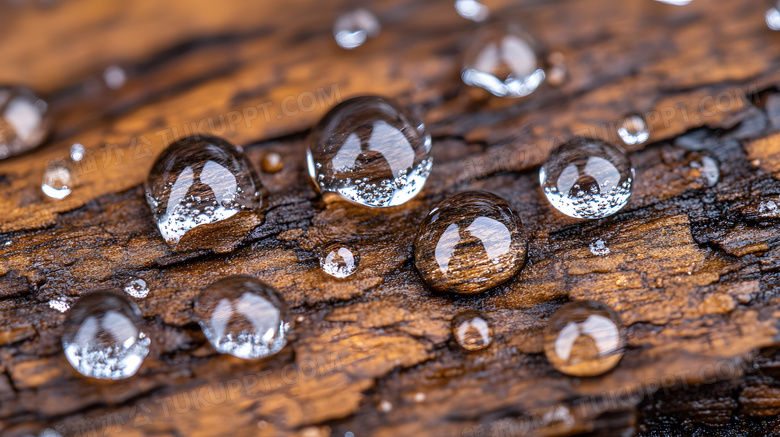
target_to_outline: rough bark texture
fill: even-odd
[[[568,79],[558,88],[545,86],[524,101],[493,99],[464,88],[458,78],[460,55],[476,26],[457,16],[450,1],[385,1],[371,5],[384,24],[381,35],[353,52],[339,49],[330,36],[332,22],[346,5],[341,2],[256,2],[221,4],[186,1],[116,3],[80,0],[0,5],[0,82],[22,82],[48,95],[57,115],[54,139],[37,151],[0,162],[0,233],[6,243],[0,250],[0,434],[51,427],[64,435],[298,435],[455,436],[605,434],[634,426],[643,435],[775,435],[780,432],[779,312],[780,222],[780,93],[780,34],[766,29],[763,2],[714,0],[676,7],[652,1],[491,2],[497,16],[517,19],[566,60]],[[230,253],[171,252],[153,224],[141,187],[153,160],[170,140],[194,131],[218,135],[244,147],[255,167],[268,150],[281,154],[284,170],[260,175],[270,194],[265,220]],[[303,139],[307,130],[337,101],[359,93],[392,96],[421,115],[434,137],[434,169],[421,195],[402,207],[375,211],[317,195],[306,178]],[[473,189],[487,190],[506,198],[520,214],[530,238],[528,261],[518,276],[489,292],[471,298],[431,293],[414,268],[411,245],[418,226],[431,207],[451,194]],[[537,168],[551,148],[577,132],[616,140],[614,122],[632,113],[644,113],[653,128],[649,143],[631,148],[638,183],[627,207],[609,220],[577,221],[553,211],[538,188]],[[58,342],[63,315],[49,307],[49,300],[71,301],[95,289],[121,289],[130,278],[144,278],[152,292],[139,302],[154,346],[139,374],[129,380],[100,385],[78,376],[66,362]],[[261,277],[281,290],[298,319],[293,342],[280,354],[263,362],[244,362],[216,354],[196,325],[191,302],[201,288],[223,276],[241,273]],[[616,370],[595,378],[570,378],[553,370],[542,354],[544,322],[568,299],[593,299],[612,305],[628,327],[629,349]],[[70,197],[54,202],[39,191],[45,162],[62,157],[77,140],[92,151],[77,169],[79,181]],[[464,308],[480,309],[494,321],[495,343],[482,352],[464,353],[451,341],[450,319]],[[362,253],[359,272],[343,282],[320,273],[316,248],[333,240],[349,241]],[[117,91],[101,83],[102,70],[114,63],[126,68],[129,81]],[[705,153],[720,160],[721,181],[710,188],[697,165]],[[594,255],[588,246],[600,238],[611,249],[608,255]]]

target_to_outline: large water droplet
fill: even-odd
[[[136,373],[149,351],[150,340],[140,329],[143,322],[140,311],[133,301],[122,295],[104,291],[100,291],[88,294],[75,303],[67,313],[62,339],[63,348],[68,361],[79,373],[92,378],[108,380],[116,380],[129,377]]]
[[[219,138],[204,136],[184,138],[171,144],[157,159],[150,172],[146,182],[146,198],[160,232],[167,243],[177,250],[185,250],[193,248],[211,248],[218,250],[232,241],[239,240],[260,221],[259,214],[262,203],[261,184],[247,158],[234,146]]]
[[[471,43],[464,56],[464,66],[461,76],[465,84],[482,88],[499,97],[524,97],[536,90],[546,77],[545,56],[539,42],[515,23],[505,23],[482,29]]]
[[[575,301],[565,305],[552,316],[546,328],[544,338],[544,348],[546,356],[555,369],[568,375],[584,377],[600,375],[614,368],[623,356],[626,340],[625,330],[617,313],[605,304],[592,301]]]
[[[70,195],[75,184],[76,175],[73,171],[71,163],[63,159],[55,159],[46,164],[43,175],[41,185],[41,189],[45,195],[53,199],[61,200]]]
[[[521,269],[525,259],[527,242],[522,223],[512,207],[502,198],[491,193],[475,191],[457,194],[441,202],[430,212],[421,225],[414,243],[415,265],[423,278],[434,290],[468,294],[475,294],[504,283]]]
[[[431,170],[432,160],[430,155],[431,137],[426,131],[424,125],[388,99],[374,96],[364,96],[350,99],[334,107],[320,122],[310,136],[307,154],[309,175],[322,192],[334,192],[351,201],[371,207],[388,207],[400,205],[411,199],[421,191]]]
[[[326,273],[337,278],[344,278],[349,276],[356,272],[360,261],[360,256],[358,250],[351,245],[342,243],[332,243],[327,245],[320,250],[320,255],[319,259],[322,270]]]
[[[43,143],[49,135],[51,127],[51,117],[48,110],[48,104],[28,88],[21,86],[0,86],[0,159],[19,154],[37,147]]]
[[[634,145],[643,143],[649,139],[649,134],[647,125],[644,119],[641,115],[632,115],[620,121],[617,131],[618,134],[622,140],[626,145]]]
[[[377,36],[381,29],[379,21],[373,13],[363,8],[359,8],[354,10],[344,13],[338,17],[334,24],[333,31],[334,37],[338,45],[345,49],[353,49],[359,47],[369,38],[373,38]]]
[[[129,295],[136,298],[145,298],[148,294],[150,290],[145,280],[138,278],[133,278],[124,285],[124,291]]]
[[[610,216],[624,207],[630,197],[634,175],[634,170],[628,157],[622,149],[600,140],[581,138],[576,138],[554,150],[540,170],[540,183],[547,199],[557,210],[571,217],[578,218],[595,219]]]
[[[196,300],[196,311],[199,317],[199,323],[205,336],[218,352],[246,359],[253,359],[271,356],[281,350],[286,344],[290,323],[286,305],[280,293],[273,287],[255,278],[248,276],[238,275],[221,279],[204,289]]]
[[[457,343],[464,349],[468,351],[475,351],[485,349],[492,343],[493,335],[493,330],[490,319],[476,311],[470,310],[458,314],[452,321],[452,329],[453,335]]]

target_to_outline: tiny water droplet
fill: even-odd
[[[74,143],[70,149],[70,156],[72,161],[77,162],[81,161],[85,155],[86,151],[85,147],[80,143]]]
[[[236,227],[231,228],[232,224],[261,209],[262,202],[261,185],[248,159],[227,141],[214,137],[198,136],[184,138],[173,143],[157,158],[146,181],[146,198],[161,234],[167,243],[175,248],[186,234],[200,226],[208,226],[209,233],[223,235],[227,238],[237,238],[231,233]],[[222,244],[224,239],[216,238],[215,244]]]
[[[607,255],[611,252],[608,246],[607,248],[606,242],[602,239],[598,239],[590,243],[590,250],[593,255],[599,256],[603,256]]]
[[[351,245],[343,243],[331,243],[321,249],[319,260],[322,270],[327,274],[337,278],[345,278],[355,273],[359,265],[360,259],[360,255],[357,249]]]
[[[524,97],[536,90],[546,77],[545,56],[539,42],[515,23],[506,23],[483,28],[472,41],[464,56],[464,67],[461,74],[462,80],[466,85],[480,87],[499,97]]]
[[[414,395],[414,401],[418,403],[425,401],[426,397],[425,393],[419,392]]]
[[[377,36],[381,30],[381,26],[376,16],[368,10],[363,8],[360,8],[344,13],[338,17],[334,24],[333,31],[334,38],[339,46],[348,50],[356,48],[362,45],[369,38],[373,38]]]
[[[280,171],[284,168],[284,163],[282,157],[279,153],[273,152],[268,152],[263,155],[261,162],[261,168],[263,172],[268,173],[275,173]]]
[[[66,301],[62,299],[53,299],[48,302],[48,306],[53,309],[54,309],[62,313],[64,313],[70,309],[70,304]]]
[[[503,198],[488,192],[473,191],[458,194],[439,203],[428,215],[420,226],[414,244],[415,265],[426,283],[437,291],[446,291],[464,294],[473,294],[482,292],[503,283],[519,272],[525,260],[527,241],[522,223],[513,209]]]
[[[452,319],[452,331],[455,339],[459,346],[468,351],[478,351],[486,348],[492,343],[493,335],[493,330],[490,319],[476,311],[471,310],[460,313]]]
[[[490,11],[488,7],[476,0],[455,0],[455,8],[459,15],[464,18],[477,22],[481,22],[488,18]]]
[[[61,200],[70,195],[75,183],[75,176],[70,163],[62,159],[55,159],[48,163],[45,168],[41,185],[41,189],[45,195],[53,199]]]
[[[108,380],[124,379],[136,373],[149,351],[150,340],[140,329],[143,322],[140,311],[134,302],[125,296],[106,291],[101,291],[88,294],[77,301],[67,313],[62,340],[62,344],[66,357],[70,363],[79,373],[92,378]]]
[[[563,85],[568,75],[568,68],[565,62],[565,56],[559,52],[553,52],[548,57],[548,62],[549,66],[546,81],[551,85],[557,87]]]
[[[244,359],[254,359],[267,357],[277,353],[286,345],[290,324],[286,305],[281,295],[275,288],[253,277],[241,275],[237,275],[224,278],[206,287],[196,299],[195,308],[201,328],[205,336],[218,352],[235,356]]]
[[[115,90],[119,89],[126,83],[127,77],[125,70],[119,66],[115,65],[111,65],[104,70],[103,77],[106,84],[110,89]]]
[[[605,304],[592,301],[576,301],[568,303],[559,309],[548,322],[544,337],[544,350],[547,358],[555,369],[568,375],[583,377],[600,375],[614,368],[623,356],[626,340],[625,330],[617,313]]]
[[[335,192],[345,199],[370,207],[389,207],[403,204],[418,194],[422,189],[432,168],[432,159],[430,155],[431,137],[426,131],[417,129],[422,124],[391,101],[382,97],[365,96],[346,100],[329,111],[314,130],[308,141],[307,160],[310,177],[322,192]]]
[[[634,145],[643,143],[649,139],[649,134],[647,125],[644,119],[641,115],[632,115],[620,121],[617,131],[618,134],[622,140],[626,145]]]
[[[546,197],[552,206],[568,216],[576,218],[595,219],[606,217],[614,214],[626,205],[630,196],[634,177],[634,169],[625,151],[601,140],[581,138],[576,138],[552,151],[548,159],[540,170],[540,183]]]
[[[52,122],[47,103],[28,88],[23,86],[0,86],[0,160],[38,147],[46,140],[50,133]]]
[[[124,291],[129,295],[136,298],[145,298],[148,294],[150,290],[149,289],[146,281],[140,278],[134,278],[127,283],[124,288]]]
[[[780,4],[776,4],[776,5],[769,9],[765,13],[765,20],[767,25],[771,30],[776,31],[780,30]]]
[[[379,404],[379,410],[386,413],[392,411],[393,407],[393,406],[390,402],[386,400],[382,400]]]
[[[691,168],[699,170],[700,176],[708,187],[711,187],[716,185],[720,178],[720,170],[718,161],[714,157],[702,154],[701,159],[692,161],[690,164]]]

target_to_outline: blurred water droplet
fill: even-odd
[[[46,196],[54,199],[61,200],[70,195],[75,183],[75,175],[71,167],[70,163],[62,159],[55,159],[48,163],[45,168],[41,185],[41,189]]]
[[[692,2],[692,0],[656,0],[656,1],[667,4],[672,5],[679,6],[683,6],[688,4]]]
[[[150,340],[140,329],[143,322],[140,311],[136,305],[124,295],[101,291],[88,294],[75,303],[68,312],[63,333],[62,342],[66,357],[72,366],[81,374],[97,379],[116,380],[129,377],[136,373],[149,351]]]
[[[563,54],[559,52],[553,52],[548,57],[549,66],[546,79],[549,84],[556,87],[563,85],[568,75],[568,68],[565,62],[565,58]]]
[[[377,36],[381,29],[379,21],[373,13],[363,8],[359,8],[354,10],[344,13],[338,17],[334,24],[333,30],[333,34],[338,45],[345,49],[353,49],[359,47],[369,38],[373,38]]]
[[[374,96],[352,98],[331,109],[314,130],[308,141],[307,160],[310,177],[322,192],[334,192],[346,199],[362,205],[374,207],[387,207],[400,205],[408,201],[421,191],[432,168],[431,147],[431,137],[425,130],[424,125],[388,99]]]
[[[616,312],[603,303],[591,301],[576,301],[568,303],[559,309],[549,321],[545,331],[544,340],[545,355],[555,369],[568,375],[584,377],[600,375],[614,368],[623,356],[626,340],[625,329]]]
[[[60,299],[53,299],[48,302],[48,306],[51,308],[63,313],[69,310],[70,309],[70,305],[67,301]]]
[[[598,239],[590,243],[590,250],[593,255],[602,256],[608,255],[610,253],[610,249],[606,245],[605,241],[601,239]]]
[[[86,150],[84,146],[80,143],[74,143],[70,149],[70,156],[72,161],[77,162],[81,161],[85,154]]]
[[[28,88],[21,86],[0,86],[0,160],[38,147],[46,140],[50,133],[52,122],[47,103]]]
[[[337,278],[345,278],[355,273],[359,265],[360,259],[359,253],[355,247],[351,245],[343,243],[331,243],[320,250],[320,255],[319,260],[322,270],[327,274]]]
[[[248,276],[238,275],[224,278],[206,287],[196,299],[195,309],[199,319],[199,323],[205,336],[218,352],[235,356],[244,359],[254,359],[267,357],[277,353],[286,345],[290,324],[286,305],[280,293],[273,287],[255,278]]]
[[[452,331],[455,339],[459,346],[468,351],[478,351],[486,348],[492,343],[493,337],[493,330],[490,319],[476,311],[469,310],[458,314],[452,321]]]
[[[467,294],[479,293],[503,283],[519,272],[525,260],[527,241],[522,223],[514,210],[503,198],[487,192],[474,191],[461,193],[444,200],[431,211],[420,226],[414,244],[415,265],[426,283],[435,290]]]
[[[523,97],[533,93],[546,78],[545,56],[539,42],[515,23],[506,23],[483,28],[472,41],[464,57],[464,65],[461,75],[463,81],[466,85],[480,87],[499,97]]]
[[[261,162],[261,168],[263,172],[268,173],[274,173],[278,172],[282,170],[284,166],[283,158],[279,153],[273,152],[268,152],[263,155]]]
[[[115,90],[121,88],[126,82],[127,78],[125,70],[120,67],[116,65],[111,65],[104,70],[103,77],[106,84],[109,88]]]
[[[455,0],[455,8],[459,15],[464,18],[477,22],[481,22],[488,18],[490,11],[488,7],[476,0]]]
[[[765,12],[765,20],[768,27],[772,30],[776,31],[780,30],[780,10],[778,6],[774,6]]]
[[[145,298],[148,294],[150,290],[149,289],[146,281],[140,278],[134,278],[127,283],[124,288],[124,291],[131,296],[137,298]]]
[[[379,410],[386,413],[392,411],[393,407],[393,406],[390,402],[386,400],[382,400],[379,404]]]
[[[690,163],[691,168],[696,169],[700,171],[700,176],[708,187],[711,187],[716,185],[720,178],[720,174],[719,163],[714,157],[706,155],[702,155],[700,160],[695,160]]]
[[[641,115],[632,115],[621,121],[617,130],[619,136],[626,145],[634,145],[643,143],[649,139],[649,134],[647,125],[644,119]]]
[[[630,196],[634,177],[634,170],[628,157],[622,149],[600,140],[581,138],[577,138],[554,149],[540,171],[540,183],[547,199],[554,208],[570,217],[592,219],[607,217],[615,213],[625,206]]]

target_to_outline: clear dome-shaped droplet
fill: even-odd
[[[246,359],[254,359],[268,357],[278,352],[285,346],[291,324],[285,303],[280,293],[273,287],[255,278],[248,276],[238,275],[221,279],[204,289],[197,298],[195,308],[199,318],[199,323],[205,336],[218,352]]]
[[[140,278],[133,278],[126,283],[124,287],[124,291],[129,295],[133,297],[141,299],[146,297],[150,291],[146,281]]]
[[[544,193],[551,205],[561,212],[573,218],[596,219],[606,217],[615,213],[625,206],[630,196],[634,177],[634,170],[626,153],[622,149],[600,140],[583,138],[577,138],[560,146],[554,150],[540,170],[540,183]]]
[[[647,125],[644,119],[641,115],[632,115],[620,121],[617,131],[619,136],[626,145],[634,145],[643,143],[649,139],[649,134]]]
[[[335,192],[345,199],[370,207],[388,207],[400,205],[411,199],[421,191],[432,168],[431,147],[431,137],[426,131],[424,125],[388,99],[374,96],[351,98],[334,107],[320,122],[310,136],[307,154],[309,175],[322,192]]]
[[[64,159],[55,159],[46,164],[43,175],[41,185],[41,189],[44,194],[52,199],[61,200],[70,195],[75,184],[76,175],[73,171],[71,163]]]
[[[360,256],[358,250],[351,245],[343,243],[332,243],[327,245],[320,250],[320,255],[319,260],[322,270],[327,274],[337,278],[344,278],[349,276],[356,272],[360,261]]]
[[[0,159],[19,154],[37,147],[43,143],[50,134],[51,124],[51,118],[48,108],[48,104],[27,87],[19,86],[0,86]]]
[[[592,301],[575,301],[567,304],[560,308],[549,321],[544,334],[544,350],[547,358],[555,369],[568,375],[583,377],[600,375],[614,368],[623,356],[626,342],[625,329],[617,313],[605,304]]]
[[[524,97],[535,91],[545,79],[547,69],[544,52],[539,42],[515,23],[505,23],[483,28],[471,42],[464,58],[464,65],[461,75],[463,82],[467,85],[484,88],[494,95],[501,97]]]
[[[338,45],[345,49],[353,49],[359,47],[369,38],[373,38],[377,36],[381,29],[379,21],[373,13],[363,8],[359,8],[354,10],[344,13],[338,17],[334,24],[333,31],[334,37]]]
[[[476,311],[469,310],[458,314],[452,321],[452,331],[455,339],[459,346],[468,351],[475,351],[485,349],[492,343],[493,335],[493,330],[490,319]]]
[[[139,308],[126,296],[106,291],[92,292],[83,297],[68,310],[62,338],[62,345],[67,359],[78,372],[86,376],[98,379],[115,380],[126,378],[136,373],[149,351],[150,340],[141,330],[143,322]]]
[[[232,248],[231,243],[243,239],[250,230],[260,222],[260,211],[262,204],[262,187],[248,159],[234,146],[219,138],[204,136],[184,138],[173,143],[157,158],[146,181],[146,198],[159,230],[166,242],[176,250],[185,250],[195,248],[210,248],[220,251],[225,251],[224,247]]]
[[[504,199],[491,193],[475,191],[457,194],[439,203],[422,222],[414,243],[415,265],[426,283],[437,291],[446,291],[463,294],[475,294],[504,283],[521,269],[525,260],[527,241],[522,223],[514,210]]]

